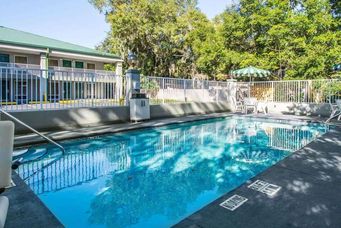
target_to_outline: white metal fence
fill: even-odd
[[[237,90],[237,97],[245,96],[256,97],[260,101],[284,102],[305,103],[335,103],[336,100],[341,98],[341,80],[332,80],[327,79],[323,80],[303,80],[281,81],[268,81],[245,83],[238,83]]]
[[[0,66],[0,108],[9,111],[20,111],[41,110],[86,107],[119,106],[126,104],[126,78],[107,71],[90,71],[70,69],[55,69],[45,70],[29,67],[12,65],[14,66]],[[190,102],[206,102],[237,101],[249,96],[256,97],[258,101],[309,103],[335,103],[335,99],[341,99],[341,80],[308,80],[286,81],[236,82],[228,82],[158,77],[141,77],[141,88],[149,96],[151,104]]]
[[[12,67],[0,67],[0,84],[1,92],[0,94],[1,108],[7,111],[15,111],[36,110],[69,108],[82,107],[110,106],[121,105],[123,97],[123,89],[124,77],[114,75],[114,74],[109,75],[108,73],[103,74],[98,72],[94,73],[36,69]]]
[[[341,98],[341,80],[331,80],[327,79],[323,80],[303,80],[281,81],[267,81],[245,82],[228,82],[187,79],[181,79],[158,77],[142,77],[141,86],[147,93],[151,99],[151,103],[165,103],[188,102],[196,101],[211,102],[227,101],[231,98],[237,100],[241,100],[246,97],[256,97],[258,101],[286,102],[305,103],[335,103],[335,100]]]
[[[229,82],[213,81],[202,80],[188,79],[168,78],[164,77],[141,77],[141,87],[148,95],[152,104],[168,103],[189,102],[194,102],[198,101],[205,102],[214,102],[227,101],[229,97],[233,96],[233,88],[232,90],[233,83]]]

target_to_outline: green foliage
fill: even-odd
[[[234,55],[237,59],[243,56],[241,60],[231,68],[239,68],[248,65],[255,65],[272,71],[277,74],[277,78],[280,78],[281,69],[286,71],[286,79],[309,79],[330,77],[333,63],[340,61],[341,54],[340,51],[341,34],[337,27],[337,21],[331,12],[331,6],[328,0],[299,0],[295,1],[271,0],[262,1],[252,0],[241,0],[238,8],[233,7],[223,14],[223,28],[221,33],[225,38],[225,46],[234,51],[238,52],[238,55]]]
[[[115,65],[109,64],[104,64],[104,70],[109,71],[113,71],[114,73],[116,69]]]
[[[340,0],[240,0],[238,5],[231,6],[223,13],[211,21],[196,8],[197,1],[185,0],[91,0],[95,7],[106,14],[106,18],[111,26],[111,31],[106,39],[99,48],[121,54],[125,59],[129,50],[138,53],[141,71],[145,75],[150,75],[180,77],[192,77],[198,74],[204,74],[212,78],[227,78],[222,76],[233,70],[251,65],[272,71],[275,78],[279,79],[285,70],[285,79],[304,79],[327,78],[336,76],[332,69],[333,64],[341,62]]]
[[[141,88],[147,90],[159,90],[159,86],[157,82],[158,81],[152,80],[148,80],[150,79],[146,76],[141,76]]]
[[[141,89],[145,90],[149,98],[153,98],[157,96],[157,92],[158,93],[160,88],[158,83],[155,79],[151,79],[146,76],[141,76]]]
[[[203,38],[209,32],[206,28],[211,25],[210,21],[200,12],[195,7],[197,1],[183,0],[171,0],[167,1],[161,0],[132,0],[128,1],[116,0],[109,1],[105,0],[93,0],[92,2],[97,8],[106,13],[106,19],[111,25],[111,31],[101,48],[113,52],[118,52],[126,60],[127,55],[129,50],[138,53],[139,60],[142,73],[146,75],[179,76],[190,76],[196,74],[195,61],[193,50],[194,43]]]

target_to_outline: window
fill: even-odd
[[[49,59],[48,62],[49,67],[58,67],[59,65],[58,60],[56,59]]]
[[[83,69],[84,67],[84,63],[79,61],[76,61],[75,63],[75,67],[78,68],[79,68]]]
[[[87,63],[87,69],[95,70],[95,68],[96,68],[94,63]]]
[[[15,63],[22,64],[27,64],[28,62],[27,57],[25,56],[15,56],[15,61],[14,59]]]
[[[63,67],[66,67],[71,68],[72,66],[72,62],[69,60],[63,60]]]
[[[3,63],[9,63],[9,55],[7,54],[0,54],[0,62]]]

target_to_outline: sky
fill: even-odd
[[[69,42],[93,48],[104,40],[109,29],[109,25],[105,21],[105,17],[101,14],[86,0],[61,0],[57,1],[53,0],[1,0],[0,26],[4,26],[29,32]],[[232,0],[199,0],[199,8],[211,19],[216,15],[224,11],[227,5],[231,4]]]

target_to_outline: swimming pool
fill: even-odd
[[[227,192],[232,190],[326,132],[328,128],[324,125],[301,122],[288,122],[233,116],[166,126],[156,128],[144,129],[84,139],[66,141],[62,143],[66,150],[66,155],[62,156],[57,148],[49,148],[52,155],[41,160],[19,166],[18,173],[61,222],[67,227],[170,227]],[[32,149],[35,154],[39,154],[47,148],[46,144]]]

